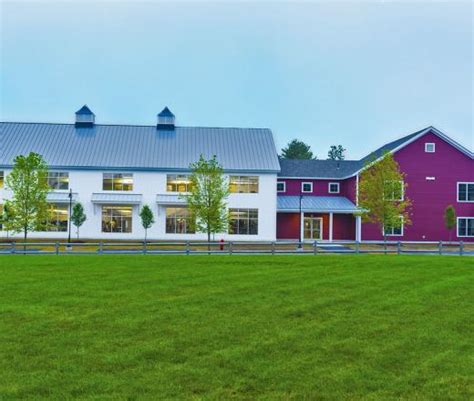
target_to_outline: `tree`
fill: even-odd
[[[0,226],[1,224],[3,230],[6,231],[7,237],[8,239],[9,235],[9,231],[11,230],[11,224],[13,217],[12,211],[11,210],[8,204],[5,204],[3,207],[1,216],[0,217]]]
[[[190,190],[190,194],[183,196],[186,200],[192,218],[191,223],[197,232],[207,232],[208,250],[210,250],[210,246],[211,234],[227,231],[227,219],[226,202],[229,192],[228,183],[223,174],[223,168],[218,162],[215,155],[209,160],[205,160],[202,154],[198,161],[190,165],[192,172],[190,179],[191,186]]]
[[[303,142],[296,139],[294,139],[288,143],[287,147],[282,149],[281,157],[284,159],[296,159],[305,160],[316,159],[316,156],[313,157],[313,154],[309,145],[308,145]]]
[[[444,215],[445,226],[449,232],[449,242],[451,242],[453,228],[456,226],[456,213],[455,209],[452,205],[448,205],[445,210]]]
[[[10,189],[13,193],[13,197],[4,203],[10,210],[12,216],[9,220],[9,226],[11,231],[15,232],[23,232],[25,241],[26,241],[28,232],[43,229],[48,225],[47,223],[49,215],[48,210],[48,205],[46,199],[49,188],[47,181],[47,165],[41,155],[31,152],[28,156],[18,155],[14,160],[14,166],[11,172],[6,179],[6,188]]]
[[[329,152],[328,150],[328,160],[344,160],[345,158],[345,153],[346,149],[342,147],[342,145],[332,145],[330,148]]]
[[[87,218],[86,214],[84,213],[84,209],[81,203],[76,203],[73,208],[71,218],[72,224],[77,227],[76,228],[77,235],[77,239],[79,239],[79,229],[86,220]]]
[[[140,211],[140,215],[142,226],[144,227],[145,231],[145,243],[147,239],[147,231],[154,223],[155,222],[153,213],[149,206],[148,205],[144,205]]]
[[[385,242],[387,228],[391,228],[395,230],[400,230],[402,225],[410,225],[411,221],[409,216],[409,212],[411,207],[411,200],[405,195],[406,191],[407,185],[404,181],[405,175],[400,172],[399,165],[394,159],[392,154],[388,152],[379,160],[369,162],[364,168],[360,176],[359,185],[359,206],[362,210],[362,221],[377,224],[383,233]]]

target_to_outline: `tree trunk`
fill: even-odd
[[[210,254],[210,241],[211,233],[209,229],[207,231],[208,250],[208,254]]]
[[[27,232],[27,226],[24,226],[24,252],[26,252],[26,248]]]

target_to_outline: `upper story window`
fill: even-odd
[[[404,182],[402,181],[386,181],[385,184],[384,192],[384,196],[386,200],[398,201],[402,201],[404,198]]]
[[[48,185],[51,189],[52,190],[68,190],[69,188],[69,176],[68,172],[62,172],[48,171],[47,182],[48,180]]]
[[[191,190],[191,185],[190,176],[188,175],[167,175],[167,192],[190,192]]]
[[[133,191],[133,174],[113,173],[103,173],[103,190],[116,191]]]
[[[334,183],[332,183],[332,182],[328,184],[328,192],[331,193],[340,193],[340,184],[336,182]]]
[[[0,171],[0,188],[1,190],[4,186],[4,171]]]
[[[259,180],[258,176],[229,176],[229,192],[234,193],[258,193],[259,187]]]
[[[286,182],[280,181],[282,182],[277,182],[277,193],[282,193],[286,192]]]
[[[474,182],[458,182],[457,185],[457,201],[460,202],[474,202]]]
[[[425,152],[428,153],[434,153],[436,148],[435,143],[425,143]]]
[[[460,237],[474,237],[474,217],[458,217],[457,220],[457,236]]]
[[[302,182],[301,185],[301,192],[305,193],[309,193],[313,192],[313,183],[311,182]]]
[[[398,224],[384,226],[384,235],[389,236],[403,236],[403,231],[404,227],[403,220],[403,216],[399,216],[399,222],[396,223]]]

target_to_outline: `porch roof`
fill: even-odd
[[[113,193],[92,193],[91,203],[104,204],[140,204],[142,200],[142,194],[135,194]]]
[[[186,204],[186,200],[182,199],[179,195],[162,194],[158,194],[156,198],[156,202],[157,204],[166,205],[184,205]]]
[[[360,211],[355,204],[345,197],[339,196],[302,196],[301,203],[301,211],[306,212],[323,212],[346,213],[354,213]],[[300,196],[277,196],[277,212],[299,212],[300,208]]]
[[[69,196],[69,192],[49,192],[47,195],[47,202],[52,203],[69,203],[70,201]],[[77,202],[78,198],[78,193],[72,193],[72,200],[73,202]]]

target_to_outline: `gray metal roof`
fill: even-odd
[[[69,192],[49,192],[47,195],[47,202],[52,203],[69,203]],[[72,193],[72,202],[76,202],[78,198],[78,193]]]
[[[91,202],[101,204],[138,204],[142,202],[142,194],[112,193],[93,193],[91,198]]]
[[[166,204],[171,205],[182,205],[186,204],[186,200],[182,199],[179,195],[158,194],[156,197],[156,203],[166,205]]]
[[[280,165],[281,169],[279,176],[283,177],[320,178],[343,178],[351,175],[363,167],[364,164],[360,161],[354,161],[314,160],[298,160],[280,159]]]
[[[359,211],[356,205],[347,198],[340,196],[303,196],[301,200],[301,210],[304,212],[326,212],[353,213]],[[300,200],[299,196],[279,196],[277,198],[277,211],[282,212],[294,212],[300,210],[299,204]]]
[[[1,140],[0,166],[10,167],[15,156],[33,151],[42,154],[50,168],[88,169],[153,170],[189,170],[189,164],[198,160],[202,153],[207,159],[215,155],[226,171],[257,172],[278,172],[280,168],[272,133],[270,129],[237,128],[177,127],[171,131],[160,131],[154,126],[108,125],[95,125],[89,128],[77,128],[71,124],[25,123],[2,122],[0,126]]]

